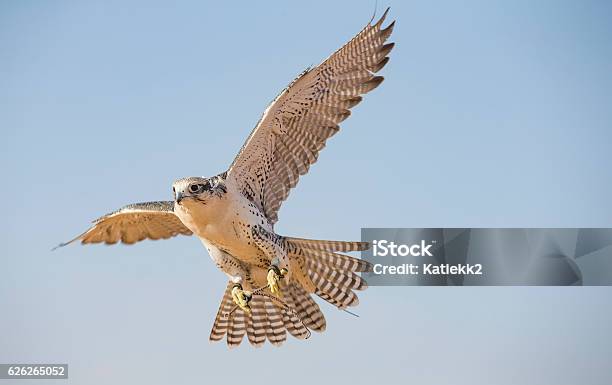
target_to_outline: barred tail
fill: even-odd
[[[328,302],[341,309],[351,306],[356,306],[359,302],[358,297],[353,290],[364,290],[368,287],[366,281],[355,273],[371,271],[373,267],[369,262],[336,252],[341,251],[345,252],[366,250],[370,245],[366,242],[354,242],[314,240],[286,237],[290,258],[300,261],[305,272],[315,288],[314,293]]]
[[[326,241],[284,237],[295,280],[283,287],[283,301],[286,306],[281,305],[268,296],[254,295],[251,301],[251,314],[247,314],[242,310],[234,305],[231,294],[232,282],[228,283],[210,334],[210,341],[219,341],[225,337],[229,347],[239,346],[246,335],[251,345],[260,346],[267,340],[274,345],[280,345],[286,340],[287,332],[300,340],[310,336],[308,329],[320,332],[326,329],[326,320],[319,307],[309,293],[315,293],[321,298],[341,309],[358,304],[358,298],[354,291],[366,290],[367,282],[356,273],[371,271],[373,266],[368,262],[338,252],[362,251],[369,248],[369,243],[362,242]],[[260,275],[265,276],[266,271],[261,268]]]
[[[333,241],[325,240],[316,240],[288,237],[284,237],[288,242],[294,245],[308,249],[315,250],[320,250],[334,252],[342,252],[361,251],[369,249],[370,246],[368,242]]]
[[[250,315],[234,305],[231,295],[233,283],[229,282],[222,300],[209,337],[211,341],[219,341],[226,337],[227,345],[231,348],[240,345],[246,334],[250,344],[256,347],[262,346],[267,339],[271,344],[279,346],[286,342],[287,332],[298,339],[307,339],[310,335],[309,329],[321,332],[325,329],[326,321],[319,307],[307,292],[297,284],[291,284],[284,289],[285,294],[284,301],[286,306],[281,305],[268,296],[254,295],[250,303],[251,309]]]

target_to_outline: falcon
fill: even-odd
[[[374,75],[387,64],[394,43],[386,43],[393,30],[395,21],[382,28],[388,9],[376,23],[370,21],[355,37],[316,67],[305,70],[278,95],[267,108],[227,171],[211,177],[189,177],[176,180],[172,186],[174,200],[131,204],[95,220],[91,228],[62,246],[78,241],[82,243],[131,244],[147,239],[165,239],[179,235],[195,235],[201,240],[214,262],[229,278],[210,335],[210,341],[220,341],[225,337],[230,348],[239,345],[246,335],[252,345],[261,346],[267,340],[274,345],[283,344],[288,333],[299,339],[308,339],[311,330],[322,332],[326,327],[326,320],[318,305],[312,298],[313,294],[341,309],[357,305],[358,298],[355,292],[367,288],[367,284],[358,273],[372,270],[369,263],[342,253],[369,249],[369,244],[364,242],[314,240],[279,235],[274,230],[280,208],[301,175],[306,174],[329,138],[339,131],[339,124],[350,115],[350,109],[362,101],[362,95],[371,91],[381,84],[383,77]]]

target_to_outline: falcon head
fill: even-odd
[[[173,183],[173,191],[175,203],[180,204],[187,201],[205,201],[207,197],[211,195],[215,186],[213,182],[210,178],[196,177],[189,177],[187,178],[183,178],[178,180]]]

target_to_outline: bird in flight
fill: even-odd
[[[387,64],[394,43],[386,43],[393,30],[394,22],[383,28],[389,8],[376,23],[370,21],[356,36],[319,65],[303,72],[280,93],[267,108],[227,171],[211,177],[189,177],[176,180],[172,187],[174,200],[131,204],[95,220],[91,228],[62,246],[78,241],[82,243],[131,244],[147,239],[166,239],[180,234],[198,236],[214,262],[229,278],[209,339],[217,342],[225,337],[230,347],[239,345],[245,335],[253,346],[261,346],[267,339],[276,346],[284,343],[288,332],[299,339],[309,338],[311,330],[321,332],[327,327],[324,315],[311,295],[315,294],[340,309],[357,305],[358,298],[354,291],[366,289],[367,284],[357,273],[371,270],[371,264],[341,253],[368,249],[370,244],[362,242],[312,240],[278,235],[274,230],[279,208],[301,176],[307,173],[330,137],[339,131],[339,124],[350,115],[350,109],[362,101],[362,96],[381,84],[383,77],[374,75]]]

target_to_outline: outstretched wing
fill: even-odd
[[[130,244],[147,239],[166,239],[180,234],[191,235],[192,233],[173,212],[174,203],[170,201],[150,202],[131,204],[104,216],[94,221],[94,225],[84,233],[69,241],[61,244],[57,247],[62,247],[78,240],[83,244],[98,243],[114,244],[120,241],[126,244]]]
[[[327,140],[339,130],[338,124],[350,115],[350,109],[362,100],[361,96],[375,88],[382,82],[383,77],[374,75],[390,60],[387,56],[395,44],[385,42],[392,33],[394,22],[383,30],[381,26],[387,14],[388,9],[376,24],[369,24],[349,42],[314,69],[306,70],[287,87],[269,106],[228,170],[228,179],[232,179],[246,197],[253,201],[272,223],[277,222],[277,212],[291,189],[297,184],[299,176],[305,174],[318,157],[318,153],[323,149]]]

